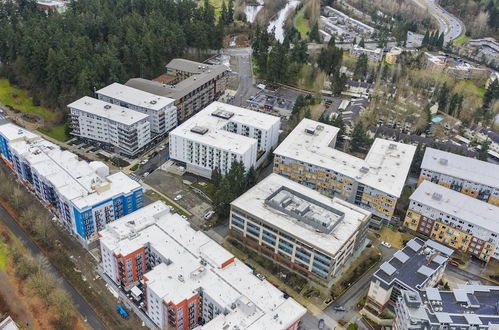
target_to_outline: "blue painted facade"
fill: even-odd
[[[10,150],[8,143],[8,141],[4,136],[0,134],[0,152],[5,158],[11,162],[12,162],[12,160]]]
[[[86,239],[97,231],[101,230],[103,228],[97,228],[93,214],[93,210],[111,201],[113,202],[114,219],[117,219],[135,211],[143,207],[143,189],[140,188],[127,195],[122,195],[102,202],[84,210],[80,210],[74,206],[73,209],[76,232],[83,238]],[[112,221],[105,220],[107,223]],[[106,224],[104,222],[101,227]]]

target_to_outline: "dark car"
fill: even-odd
[[[449,259],[448,264],[456,267],[459,267],[459,265],[456,261],[450,260]]]
[[[318,328],[320,329],[324,329],[325,325],[325,323],[324,319],[320,319],[318,323]]]
[[[345,310],[346,309],[342,306],[335,306],[333,307],[335,311],[344,312]]]

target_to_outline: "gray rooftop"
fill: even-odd
[[[432,208],[449,215],[467,222],[481,227],[492,232],[499,232],[499,207],[474,198],[432,182],[425,180],[420,185],[410,197],[410,200]]]
[[[443,264],[435,261],[436,257],[440,255],[445,258],[452,254],[453,250],[431,240],[425,241],[418,238],[414,238],[401,250],[396,252],[392,258],[381,265],[379,269],[372,275],[388,285],[390,285],[395,281],[399,282],[407,288],[416,289],[417,286],[424,286],[428,278],[434,274]],[[431,248],[429,243],[431,241]]]
[[[440,291],[435,288],[428,288],[421,292],[422,301],[425,302],[426,310],[428,319],[433,323],[440,323],[444,322],[453,325],[476,325],[499,324],[499,286],[465,285],[459,285],[458,288],[451,291]]]
[[[207,69],[197,69],[199,63],[186,60],[179,61],[180,59],[173,60],[175,65],[174,68],[184,71],[196,71],[190,76],[174,85],[170,85],[154,81],[141,78],[133,78],[127,81],[125,85],[131,87],[150,93],[160,96],[176,99],[180,99],[228,70],[227,66],[221,65],[215,65],[201,64]],[[190,62],[195,63],[195,65],[191,64]]]
[[[484,185],[493,187],[499,189],[499,165],[494,164],[472,158],[458,155],[453,153],[443,151],[427,147],[424,156],[421,166],[421,168],[444,174],[461,179],[479,183]]]

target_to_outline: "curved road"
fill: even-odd
[[[445,42],[453,41],[457,39],[463,35],[465,31],[464,24],[459,20],[437,4],[435,0],[414,0],[412,1],[422,8],[426,8],[429,12],[437,21],[439,26],[439,30],[444,32]]]
[[[106,329],[103,324],[90,306],[85,300],[49,262],[48,266],[48,270],[58,276],[61,280],[62,286],[68,293],[76,308],[86,321],[89,326],[93,329]],[[14,235],[20,239],[28,250],[34,255],[43,255],[43,252],[32,242],[21,228],[0,204],[0,220],[11,230]]]

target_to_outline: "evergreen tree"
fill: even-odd
[[[431,121],[432,117],[430,108],[430,104],[428,104],[424,107],[423,112],[423,113],[425,117],[425,125],[423,128],[424,131],[426,131],[430,129],[431,127]]]
[[[229,23],[227,7],[224,0],[223,0],[221,8],[220,19],[224,24],[228,24]]]
[[[346,126],[341,116],[339,115],[332,120],[331,125],[335,126],[335,127],[339,128],[339,130],[337,136],[337,142],[341,144],[342,144],[344,140],[345,130]]]
[[[307,107],[304,114],[304,118],[311,119],[311,111],[309,107]]]
[[[350,143],[350,150],[353,152],[357,152],[361,150],[365,149],[369,141],[366,131],[364,127],[364,126],[360,120],[359,120],[355,123],[354,127],[352,131]]]
[[[355,66],[353,78],[357,80],[364,79],[367,73],[368,67],[368,58],[366,54],[361,54],[357,59],[356,66]]]
[[[427,30],[424,35],[422,42],[422,47],[427,47],[429,44],[429,39],[430,39],[429,35],[429,31]]]
[[[255,169],[252,165],[248,170],[246,174],[246,189],[248,189],[252,187],[256,184],[257,180],[257,174]]]
[[[332,34],[331,38],[328,43],[328,47],[335,47],[336,42],[334,34],[333,36]]]
[[[309,32],[309,37],[312,42],[315,41],[319,43],[320,41],[320,36],[319,29],[317,21],[312,27],[310,31]]]
[[[227,19],[228,19],[227,23],[229,24],[233,22],[234,22],[234,0],[229,0],[228,8],[227,13]]]
[[[361,38],[361,39],[358,45],[359,45],[359,47],[365,48],[365,43],[364,38]]]
[[[485,109],[489,109],[492,103],[497,99],[499,99],[499,79],[494,79],[489,85],[483,97],[483,108]]]
[[[334,95],[339,95],[345,90],[346,84],[348,79],[345,73],[341,73],[341,75],[338,71],[334,76],[334,77],[331,83],[331,88]]]
[[[480,145],[480,149],[478,155],[478,159],[483,161],[487,161],[490,142],[488,140],[484,140]]]
[[[442,32],[439,37],[437,41],[436,46],[440,49],[442,49],[444,45],[444,39],[445,41],[444,34],[443,32]]]
[[[219,168],[220,167],[216,167],[212,170],[211,179],[211,180],[215,188],[219,188],[223,177]]]
[[[450,90],[449,89],[446,83],[444,83],[442,87],[440,89],[438,96],[438,110],[441,111],[445,112],[447,108],[448,102],[448,98]]]

